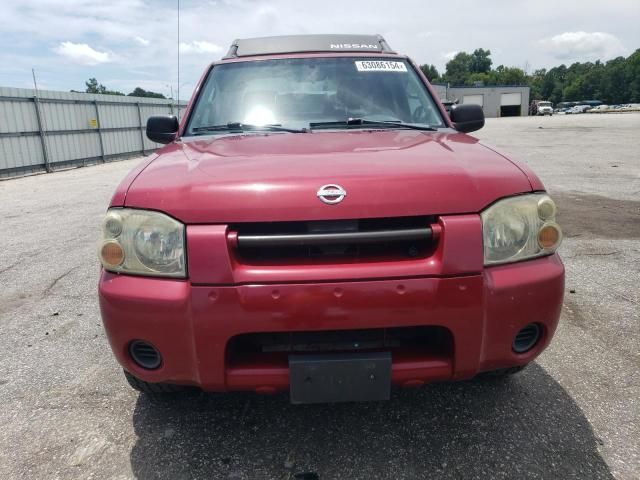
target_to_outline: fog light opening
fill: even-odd
[[[145,369],[151,370],[159,367],[161,363],[161,356],[158,350],[154,346],[147,342],[140,340],[135,340],[130,343],[129,348],[129,353],[133,361],[139,366]]]
[[[541,337],[542,330],[538,323],[530,323],[519,331],[514,338],[512,348],[515,353],[524,353],[532,349],[538,342]]]

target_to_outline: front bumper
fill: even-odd
[[[135,277],[102,272],[99,287],[101,313],[110,344],[120,364],[128,371],[145,381],[194,385],[208,391],[251,390],[267,392],[288,389],[289,375],[287,362],[257,360],[231,364],[227,353],[228,342],[235,336],[247,333],[366,329],[417,326],[442,326],[450,332],[454,344],[450,355],[394,355],[392,366],[392,383],[414,386],[426,382],[471,378],[479,372],[526,364],[542,352],[554,334],[560,316],[564,287],[564,268],[558,255],[528,261],[488,268],[477,274],[331,282],[245,284],[232,286],[213,286],[192,284],[190,280],[175,280]],[[131,360],[128,351],[129,342],[136,339],[148,341],[160,351],[164,360],[157,370],[143,370]],[[523,354],[512,352],[513,338],[522,327],[533,322],[543,326],[543,337],[533,349]]]

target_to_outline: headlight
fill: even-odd
[[[562,233],[560,227],[555,223],[556,207],[551,198],[545,194],[529,194],[503,199],[494,204],[481,213],[483,227],[484,259],[485,265],[497,264],[533,258],[554,253],[562,241]]]
[[[120,208],[108,210],[103,222],[102,235],[99,250],[99,258],[104,268],[108,271],[143,275],[176,277],[182,278],[186,277],[184,228],[183,224],[161,213],[150,211]]]

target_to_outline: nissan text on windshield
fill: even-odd
[[[448,115],[415,62],[394,52],[381,36],[312,35],[235,40],[224,58],[208,66],[180,122],[175,116],[151,116],[147,122],[146,136],[164,146],[141,162],[117,187],[104,218],[98,254],[102,265],[99,283],[100,309],[111,347],[131,387],[155,395],[194,388],[212,392],[249,391],[261,393],[288,392],[292,403],[388,400],[393,387],[416,387],[430,382],[469,379],[480,374],[509,375],[526,367],[549,345],[558,324],[564,292],[564,267],[557,253],[563,235],[556,221],[556,206],[537,177],[528,167],[494,151],[468,134],[484,126],[483,110],[478,105],[458,105]]]

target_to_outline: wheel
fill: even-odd
[[[144,382],[125,370],[123,372],[127,381],[132,388],[141,392],[154,395],[175,393],[185,391],[188,387],[173,384],[163,383],[154,383]]]
[[[517,366],[506,368],[485,372],[480,375],[484,377],[498,378],[502,378],[517,374],[526,368],[528,364],[524,364],[526,365]]]

